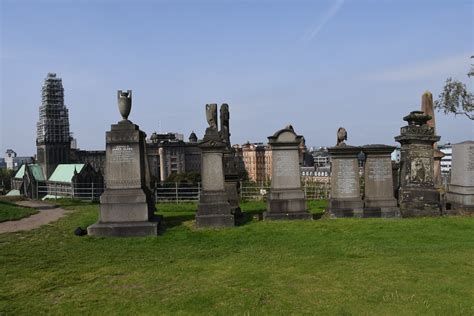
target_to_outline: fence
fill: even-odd
[[[104,185],[101,183],[74,183],[74,186],[70,183],[54,182],[48,182],[42,185],[38,185],[36,189],[36,197],[39,199],[45,198],[46,199],[53,199],[66,198],[84,200],[95,201],[99,200],[100,196],[104,190]]]
[[[39,199],[43,198],[54,199],[64,198],[97,201],[104,190],[103,184],[74,184],[74,186],[68,183],[52,182],[48,182],[45,184],[37,186],[36,195]],[[195,185],[172,183],[163,183],[156,186],[153,190],[154,197],[157,203],[171,202],[175,203],[188,202],[198,202],[201,191],[201,183]],[[241,200],[265,200],[270,190],[270,185],[258,185],[254,183],[240,183],[240,188],[239,193]],[[330,183],[325,183],[309,182],[303,184],[302,188],[308,200],[328,199],[330,191]]]

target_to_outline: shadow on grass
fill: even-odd
[[[243,212],[235,217],[235,225],[238,226],[242,226],[247,224],[255,220],[259,221],[263,220],[263,211],[259,210],[250,210],[252,211],[247,211]]]
[[[179,226],[180,226],[185,222],[190,221],[195,219],[195,214],[185,214],[187,215],[166,216],[163,217],[162,227],[164,230]]]

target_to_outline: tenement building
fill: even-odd
[[[186,142],[179,138],[178,138],[176,133],[157,134],[156,132],[152,134],[147,143],[147,152],[150,172],[154,181],[164,182],[171,174],[176,174],[192,172],[200,173],[201,163],[201,151],[197,145],[198,144],[196,135],[193,131],[189,138],[189,142]]]

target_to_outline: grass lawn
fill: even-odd
[[[159,213],[165,216],[168,230],[160,237],[125,238],[75,237],[72,231],[78,226],[85,227],[95,222],[98,216],[98,204],[60,202],[76,211],[55,223],[33,231],[0,235],[0,314],[37,314],[41,313],[72,314],[217,314],[260,315],[264,314],[399,315],[415,314],[444,315],[474,315],[474,219],[469,217],[455,217],[408,219],[322,219],[311,221],[257,221],[258,213],[265,209],[265,204],[260,202],[243,203],[242,208],[247,215],[245,224],[234,228],[215,230],[194,230],[193,217],[196,204],[159,204]],[[324,202],[309,204],[316,218],[320,218]]]
[[[38,213],[38,211],[34,209],[31,208],[21,207],[9,202],[0,200],[0,222],[2,222],[14,220],[18,220],[29,216]]]

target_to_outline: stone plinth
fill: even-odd
[[[301,186],[301,179],[299,161],[299,147],[302,140],[302,136],[297,135],[291,126],[277,132],[272,136],[268,137],[270,145],[272,149],[272,180],[270,192],[267,201],[267,210],[264,214],[264,220],[296,219],[312,219],[312,215],[308,210],[305,196]]]
[[[196,216],[196,226],[199,228],[213,228],[234,226],[234,217],[231,212],[231,208],[229,202],[224,183],[223,154],[225,148],[225,144],[222,140],[217,129],[211,128],[207,128],[204,139],[198,144],[202,151],[201,176],[202,178],[202,188]]]
[[[391,154],[396,147],[384,145],[365,145],[362,149],[366,157],[364,177],[365,192],[364,205],[364,217],[400,217],[399,210],[397,205],[397,201],[394,196],[392,169]]]
[[[474,212],[474,141],[466,141],[461,143],[453,145],[452,152],[451,182],[448,187],[447,197],[447,202],[449,207],[448,214],[468,213],[473,214]]]
[[[409,124],[401,128],[401,134],[394,139],[401,144],[400,175],[399,204],[402,217],[433,216],[437,216],[441,215],[440,196],[434,185],[434,161],[433,144],[441,138],[435,135],[434,128],[426,124],[431,117],[419,111],[414,111],[404,118]]]
[[[149,177],[146,153],[145,133],[141,131],[138,126],[127,120],[123,120],[117,124],[111,126],[111,131],[106,133],[106,170],[105,177],[106,189],[100,199],[100,214],[98,223],[88,227],[88,234],[102,236],[156,236],[158,232],[159,218],[155,218],[154,213],[155,209],[151,191],[149,187]]]
[[[331,195],[329,200],[328,211],[331,217],[335,218],[342,217],[362,217],[364,204],[360,196],[360,182],[358,156],[362,148],[343,144],[338,146],[327,148],[331,158]]]

